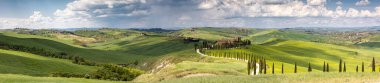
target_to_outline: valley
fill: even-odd
[[[1,59],[0,68],[0,73],[4,75],[10,75],[10,77],[0,78],[9,80],[3,82],[16,82],[15,77],[24,77],[31,80],[64,80],[68,82],[80,82],[76,80],[85,80],[89,82],[95,81],[96,75],[103,75],[99,71],[105,71],[103,65],[115,65],[115,69],[119,67],[128,69],[133,68],[132,72],[138,72],[143,71],[143,73],[136,73],[137,77],[133,79],[127,78],[128,82],[162,82],[167,83],[190,82],[215,82],[231,79],[239,78],[241,82],[245,82],[251,79],[258,79],[257,82],[274,82],[276,79],[288,77],[286,81],[290,82],[296,80],[295,75],[304,75],[307,80],[299,82],[309,82],[320,78],[311,78],[321,76],[324,69],[324,62],[329,63],[331,73],[325,74],[340,83],[343,80],[356,78],[351,82],[377,78],[375,73],[370,73],[372,58],[380,59],[380,52],[376,45],[378,32],[374,31],[349,31],[345,32],[339,31],[324,33],[320,30],[298,29],[263,29],[241,28],[229,28],[201,27],[176,30],[171,30],[157,29],[160,31],[139,29],[120,29],[104,28],[92,30],[79,30],[73,31],[42,29],[10,29],[1,31],[0,37],[2,45],[0,52]],[[209,57],[210,54],[214,56],[227,53],[238,54],[233,56],[239,57],[241,53],[265,58],[268,75],[262,74],[255,76],[247,75],[247,61],[213,57]],[[249,40],[250,44],[243,44],[228,48],[223,48],[224,42],[241,36],[242,41]],[[53,53],[64,53],[65,55],[44,56],[43,54],[31,50],[27,50],[12,48],[9,46],[15,46],[27,49],[39,49]],[[344,61],[347,68],[347,73],[337,73],[340,59]],[[201,51],[208,56],[203,56],[196,52],[197,47],[204,45],[204,43],[213,47]],[[362,66],[362,61],[365,65],[366,73],[356,73],[355,66]],[[104,77],[105,82],[119,82],[112,78]],[[308,63],[310,62],[314,73],[308,74]],[[347,34],[371,33],[367,35],[347,35]],[[297,63],[297,74],[294,74],[294,67]],[[368,77],[355,78],[359,75],[372,76]],[[265,80],[259,78],[269,78],[274,80]],[[68,75],[69,79],[62,79]],[[85,78],[92,78],[90,81]],[[202,78],[207,76],[207,80]],[[218,47],[218,41],[221,46]],[[275,74],[271,75],[273,70]],[[357,39],[361,39],[359,43]]]

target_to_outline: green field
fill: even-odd
[[[197,77],[185,78],[169,80],[158,82],[161,83],[280,83],[331,83],[374,83],[380,81],[380,74],[378,73],[303,73],[301,74],[280,74],[270,75],[250,76],[232,76],[228,75],[222,76],[215,76]]]
[[[31,47],[35,47],[57,51],[61,51],[80,56],[86,59],[100,63],[109,63],[124,64],[131,63],[137,61],[141,61],[147,59],[155,59],[162,56],[167,55],[178,53],[185,52],[193,47],[193,44],[186,44],[175,39],[172,39],[168,37],[152,36],[131,36],[124,38],[103,43],[90,44],[88,48],[78,47],[71,44],[61,43],[63,42],[58,42],[57,43],[58,39],[51,39],[44,37],[39,38],[40,36],[17,35],[13,35],[8,33],[4,33],[4,35],[0,35],[1,40],[0,41],[1,42],[17,45],[21,45]],[[172,48],[170,49],[164,49],[166,48]]]
[[[371,61],[373,57],[376,59],[376,67],[379,67],[378,59],[380,59],[380,49],[377,44],[378,36],[368,37],[369,42],[357,43],[355,44],[351,41],[341,41],[335,36],[342,36],[340,34],[332,36],[319,33],[315,33],[296,30],[264,29],[234,28],[213,28],[207,27],[203,28],[182,29],[177,31],[165,33],[160,33],[131,30],[112,29],[84,30],[74,31],[71,33],[57,33],[46,30],[42,30],[32,34],[22,34],[10,31],[1,32],[0,37],[0,42],[8,44],[30,47],[35,47],[51,51],[65,52],[71,55],[80,56],[87,60],[98,63],[115,64],[127,64],[127,66],[144,70],[147,72],[133,80],[133,82],[145,82],[182,83],[197,82],[228,83],[232,82],[231,80],[244,83],[251,82],[276,82],[280,81],[287,83],[296,81],[303,82],[313,82],[319,80],[323,83],[332,81],[337,82],[371,82],[378,81],[378,74],[374,73],[369,73],[371,68]],[[45,77],[55,72],[66,72],[86,74],[93,72],[100,68],[96,66],[87,66],[74,64],[70,60],[46,57],[28,53],[16,51],[0,49],[0,82],[25,82],[29,83],[40,82],[66,83],[67,82],[112,82],[108,81],[93,80],[74,78],[61,78]],[[194,49],[194,43],[184,42],[181,37],[190,37],[210,41],[214,41],[222,39],[230,39],[238,37],[252,41],[253,45],[245,46],[237,48],[220,50],[206,50],[206,53],[222,53],[226,52],[235,53],[246,53],[267,58],[268,75],[250,76],[247,75],[247,62],[223,58],[203,57],[196,53]],[[341,58],[346,64],[348,73],[338,73],[338,65]],[[328,62],[330,67],[330,73],[322,73],[323,62]],[[360,68],[363,61],[366,73],[354,73],[357,65]],[[313,73],[307,73],[308,62],[313,68]],[[298,66],[298,74],[294,74],[294,65],[296,62]],[[284,64],[285,74],[280,75],[281,69],[281,64]],[[275,75],[271,75],[273,62],[275,65]]]
[[[62,72],[83,73],[89,73],[96,70],[97,68],[98,67],[94,67],[79,65],[71,63],[71,61],[67,60],[52,58],[45,57],[28,53],[20,52],[17,51],[3,50],[0,49],[0,72],[4,74],[4,73],[11,74],[20,74],[38,76],[47,76],[55,72]]]
[[[21,75],[11,74],[0,74],[0,82],[3,83],[129,83],[127,82],[110,81],[98,80],[96,80],[80,78],[66,78],[50,77],[37,77]]]
[[[285,65],[285,72],[291,73],[295,62],[299,66],[307,68],[310,61],[312,67],[313,67],[314,71],[322,71],[323,62],[329,63],[330,67],[330,71],[337,71],[340,58],[346,63],[347,68],[347,72],[354,72],[357,65],[361,66],[361,62],[364,62],[366,69],[370,69],[370,64],[373,57],[380,58],[380,56],[373,56],[376,55],[380,55],[380,52],[372,50],[363,49],[340,46],[329,44],[319,43],[300,41],[289,40],[287,41],[279,42],[275,44],[267,46],[265,45],[254,45],[239,49],[227,50],[208,50],[208,51],[217,53],[224,52],[242,52],[251,53],[256,56],[260,56],[264,57],[268,60],[267,62],[270,68],[272,65],[272,63],[275,63],[275,71],[281,71],[281,64],[284,63]],[[300,68],[301,72],[305,72],[307,69]]]

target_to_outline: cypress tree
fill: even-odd
[[[312,69],[310,63],[309,61],[308,72],[312,72]]]
[[[326,71],[329,72],[329,63],[327,63],[327,66]]]
[[[362,62],[362,72],[364,72],[364,62]]]
[[[272,65],[272,74],[274,74],[274,62]]]
[[[256,56],[253,61],[253,65],[254,71],[253,70],[255,76],[257,72],[256,71]]]
[[[295,63],[294,73],[297,73],[297,63]]]
[[[194,45],[195,50],[198,49],[198,44],[196,42]]]
[[[342,59],[340,59],[339,66],[339,72],[342,72]]]
[[[267,69],[266,64],[267,66],[265,58],[264,60],[264,74],[267,74]]]
[[[356,72],[358,72],[358,64],[356,67]]]
[[[344,72],[346,72],[346,65],[344,61],[343,73]]]
[[[260,58],[259,61],[259,72],[261,75],[262,71],[263,68],[261,67],[263,67],[262,64],[263,66],[262,61],[263,63],[262,58]]]
[[[284,72],[284,64],[282,62],[282,64],[281,71],[283,75]]]
[[[250,74],[251,70],[250,72],[251,68],[251,61],[248,61],[247,70],[248,68],[248,75],[250,75]]]
[[[324,61],[323,68],[323,72],[325,72],[325,67],[326,65]]]
[[[372,72],[375,72],[375,58],[373,56],[372,67]]]

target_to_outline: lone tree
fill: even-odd
[[[327,71],[326,70],[325,68],[327,67],[325,67],[326,65],[324,61],[323,68],[323,72]]]
[[[281,72],[283,75],[284,71],[284,64],[282,63]]]
[[[310,63],[309,61],[308,72],[312,72],[312,69]]]
[[[259,58],[259,72],[261,75],[263,68],[263,63],[262,58]]]
[[[267,69],[266,64],[267,66],[266,61],[264,58],[264,66],[263,64],[264,68],[264,74],[267,74]]]
[[[364,72],[364,62],[362,62],[362,72]]]
[[[274,62],[272,65],[272,74],[274,74]]]
[[[357,64],[356,68],[356,72],[358,72],[359,71],[358,66]]]
[[[297,63],[295,63],[294,73],[297,73]]]
[[[256,60],[257,62],[256,58],[256,56],[253,61],[253,66],[254,70],[253,71],[255,76],[257,72],[258,73],[257,71],[256,73],[256,66],[257,68],[256,63],[257,65]]]
[[[327,66],[326,71],[329,72],[329,63],[327,63]]]
[[[342,72],[342,59],[340,59],[339,66],[339,72]]]
[[[252,64],[250,60],[249,60],[247,65],[248,75],[250,75],[251,69],[251,64]]]
[[[346,72],[346,63],[344,62],[343,72]]]
[[[375,72],[375,58],[373,56],[372,67],[372,72]]]

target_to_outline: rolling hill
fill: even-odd
[[[331,67],[330,70],[333,71],[337,71],[338,63],[341,58],[346,63],[348,72],[354,72],[356,66],[361,64],[361,62],[364,62],[366,68],[370,68],[370,61],[373,57],[380,58],[380,56],[375,56],[380,54],[380,52],[372,50],[363,49],[357,48],[353,48],[342,46],[335,45],[331,44],[319,43],[302,41],[290,40],[286,40],[288,41],[279,42],[275,44],[269,45],[254,45],[246,47],[240,49],[224,50],[208,50],[211,52],[244,52],[251,53],[255,55],[260,56],[267,58],[269,64],[275,63],[276,69],[275,67],[276,73],[280,71],[281,62],[282,63],[292,64],[289,66],[287,65],[291,70],[294,65],[295,61],[298,65],[307,68],[309,61],[313,68],[318,71],[322,70],[323,63],[324,61],[329,63]],[[305,73],[306,69],[299,69]],[[293,73],[291,71],[287,73]]]
[[[38,77],[22,75],[12,74],[0,74],[0,82],[3,83],[42,83],[40,82],[45,83],[100,83],[130,83],[128,82],[111,81],[97,80],[88,79],[80,78],[67,78],[51,77]]]
[[[270,82],[270,80],[260,78],[268,78],[272,80],[276,80],[276,78],[286,78],[288,82],[300,79],[291,79],[298,77],[295,75],[307,76],[307,69],[309,61],[315,73],[303,79],[316,80],[310,78],[321,76],[323,62],[328,62],[330,66],[330,71],[337,72],[339,60],[342,59],[346,64],[347,68],[347,72],[355,72],[355,67],[360,66],[363,61],[367,72],[369,72],[370,66],[370,61],[373,57],[378,59],[380,54],[377,45],[376,37],[370,37],[373,41],[357,44],[344,40],[340,40],[333,36],[300,30],[272,29],[225,28],[213,28],[207,27],[205,28],[194,28],[162,33],[157,33],[153,31],[126,30],[110,29],[88,30],[81,30],[70,32],[70,35],[59,33],[48,33],[32,35],[30,34],[23,34],[11,32],[2,32],[0,35],[0,43],[4,43],[31,47],[35,47],[52,51],[63,52],[82,57],[87,60],[98,63],[117,64],[125,64],[131,67],[142,69],[147,72],[134,80],[134,82],[203,82],[207,81],[218,82],[239,78],[241,82],[247,82],[247,80],[258,79],[257,82]],[[57,71],[79,73],[86,73],[90,71],[95,71],[96,67],[77,65],[68,60],[45,57],[28,53],[6,50],[0,50],[0,57],[7,57],[0,60],[0,73],[13,74],[20,74],[36,76],[47,76],[49,73]],[[247,62],[221,58],[201,57],[194,50],[194,42],[184,42],[183,37],[187,37],[198,38],[202,40],[213,41],[238,37],[251,40],[255,44],[237,48],[218,50],[207,50],[207,52],[219,53],[228,52],[243,52],[265,57],[269,66],[268,72],[272,72],[271,64],[275,63],[275,73],[281,72],[281,64],[285,65],[285,75],[263,75],[251,77],[246,75],[247,71]],[[332,77],[336,78],[338,83],[345,79],[357,77],[364,74],[368,77],[358,78],[363,79],[376,75],[371,73],[350,73],[339,75],[336,73],[329,73],[326,77]],[[47,80],[49,83],[51,79],[66,80],[75,80],[71,82],[76,82],[83,79],[44,78],[21,76],[31,80]],[[299,74],[293,74],[294,63],[297,63]],[[81,39],[82,44],[76,44],[74,39]],[[197,76],[206,76],[207,80]],[[13,61],[18,61],[15,63],[10,63]],[[6,79],[15,79],[13,78],[3,78]],[[50,37],[45,35],[51,34]],[[19,77],[17,75],[12,77]]]
[[[20,74],[38,76],[49,76],[51,73],[60,72],[83,73],[89,73],[94,71],[98,68],[96,67],[86,66],[75,64],[68,60],[45,57],[38,55],[22,52],[8,50],[4,50],[0,49],[0,73],[5,74]]]

